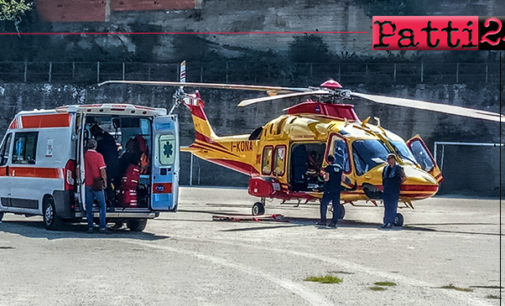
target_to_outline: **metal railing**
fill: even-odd
[[[495,63],[450,63],[440,62],[418,63],[299,63],[282,65],[278,63],[264,62],[247,62],[230,61],[226,62],[187,62],[187,82],[254,83],[278,83],[282,81],[289,82],[302,79],[319,81],[330,78],[338,79],[343,85],[358,84],[469,84],[499,84],[499,65]],[[178,79],[179,73],[179,63],[93,62],[0,62],[0,82],[7,83],[86,83],[91,84],[113,79],[126,80],[159,80],[174,81]]]

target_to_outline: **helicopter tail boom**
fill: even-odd
[[[189,109],[191,113],[194,124],[195,131],[195,135],[196,139],[205,142],[212,142],[218,138],[214,132],[203,109],[204,103],[197,94],[195,97],[188,97],[184,99],[184,103]]]

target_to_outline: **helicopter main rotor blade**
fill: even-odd
[[[505,116],[496,113],[463,107],[422,101],[400,98],[366,94],[352,92],[351,95],[359,97],[379,103],[407,107],[444,113],[486,120],[499,122],[500,120],[505,121]]]
[[[332,94],[328,91],[322,90],[316,90],[318,91],[303,92],[299,92],[287,94],[272,96],[263,97],[259,98],[242,100],[238,105],[239,107],[243,107],[256,103],[270,101],[287,98],[304,96],[317,95],[330,95]]]
[[[256,91],[266,91],[272,94],[282,92],[306,92],[311,90],[307,88],[276,87],[272,86],[251,85],[233,84],[205,83],[178,82],[158,81],[143,81],[121,80],[110,80],[98,84],[98,86],[109,84],[127,84],[144,85],[167,86],[171,86],[178,87],[176,86],[191,87],[211,88],[222,89],[249,90]]]

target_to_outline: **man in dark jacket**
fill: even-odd
[[[321,219],[316,225],[326,225],[327,221],[326,219],[327,209],[328,205],[331,200],[333,207],[333,215],[330,224],[327,226],[331,228],[336,228],[337,226],[338,219],[341,213],[340,195],[341,191],[341,184],[344,179],[344,172],[342,166],[334,163],[336,159],[331,155],[329,155],[328,158],[329,165],[323,170],[325,171],[324,178],[324,193],[321,201],[320,210]]]
[[[98,145],[96,151],[102,155],[104,159],[105,163],[107,167],[107,187],[105,191],[111,210],[115,204],[115,192],[111,185],[112,183],[116,184],[120,181],[119,172],[119,161],[118,156],[117,145],[114,137],[107,132],[102,129],[97,125],[94,125],[90,130],[92,135],[94,136],[97,141]]]
[[[396,155],[392,153],[388,155],[387,160],[388,165],[384,167],[382,175],[383,183],[383,200],[385,209],[383,222],[382,228],[393,228],[394,222],[396,217],[401,184],[406,180],[406,176],[404,170],[401,166],[396,163]]]

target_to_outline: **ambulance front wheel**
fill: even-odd
[[[253,205],[252,210],[252,214],[253,216],[262,215],[265,213],[265,208],[262,202],[257,202]]]
[[[0,223],[2,221],[4,216],[4,212],[0,212]]]
[[[47,230],[55,230],[61,227],[62,222],[60,218],[57,216],[54,201],[52,197],[47,197],[44,199],[43,208],[43,215],[44,225]]]
[[[145,228],[147,224],[147,219],[132,219],[127,222],[127,227],[132,231],[138,232],[142,232]]]
[[[397,212],[394,222],[394,226],[398,226],[399,227],[403,226],[404,222],[404,219],[402,214],[398,213]]]

